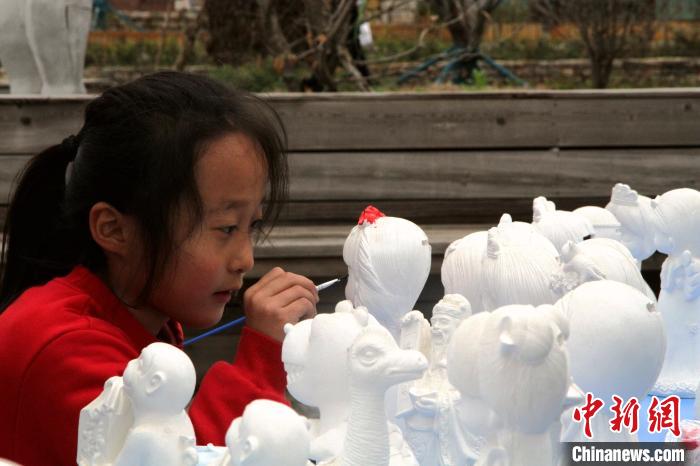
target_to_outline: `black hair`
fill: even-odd
[[[0,311],[4,309],[26,289],[66,274],[76,265],[81,264],[98,273],[105,271],[106,257],[91,235],[89,227],[89,211],[100,200],[137,220],[146,256],[144,260],[148,277],[138,299],[145,299],[163,276],[169,258],[177,247],[173,231],[179,208],[187,208],[193,215],[192,232],[203,216],[203,208],[195,178],[195,164],[208,143],[228,133],[241,132],[251,138],[264,155],[268,180],[263,219],[268,227],[276,221],[287,195],[286,135],[280,118],[269,105],[251,94],[231,89],[209,78],[181,72],[160,72],[109,89],[86,106],[84,124],[77,135],[47,149],[32,158],[20,174],[6,217],[2,250],[2,277],[0,281]]]

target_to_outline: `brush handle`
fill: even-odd
[[[187,340],[183,341],[183,346],[187,346],[206,337],[219,333],[222,331],[235,326],[245,321],[245,316],[239,318],[215,328],[212,329],[204,333]],[[344,278],[337,278],[323,283],[316,286],[316,290],[320,291],[324,290],[333,285],[343,280]]]

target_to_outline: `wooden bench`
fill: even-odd
[[[258,277],[276,264],[320,282],[346,273],[341,254],[343,241],[365,206],[371,203],[389,215],[408,218],[425,228],[433,247],[433,271],[416,307],[428,313],[442,293],[438,272],[446,245],[469,232],[494,226],[503,212],[510,212],[516,220],[530,221],[532,198],[544,194],[563,209],[606,204],[615,182],[626,182],[643,194],[652,196],[677,187],[700,187],[700,89],[659,89],[621,91],[538,91],[419,94],[290,94],[265,96],[282,117],[289,135],[290,190],[291,200],[270,240],[256,250],[256,265],[249,277]],[[88,97],[51,99],[0,96],[0,196],[6,199],[12,179],[30,155],[78,130]],[[197,358],[208,360],[217,344],[229,345],[223,336],[193,350]],[[324,291],[322,310],[329,310],[344,293],[341,286]],[[645,265],[647,278],[658,277],[660,262],[658,257]]]

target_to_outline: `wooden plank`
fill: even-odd
[[[343,200],[438,199],[463,200],[485,198],[533,198],[540,195],[551,197],[598,197],[609,196],[611,188],[616,182],[626,182],[641,192],[658,194],[677,187],[700,188],[700,179],[695,175],[700,157],[700,147],[683,149],[532,150],[490,151],[450,151],[295,153],[290,155],[290,196],[295,201]]]
[[[447,205],[451,202],[479,200],[484,207],[493,199],[531,199],[540,195],[555,198],[606,198],[615,182],[625,182],[644,194],[656,195],[678,187],[700,188],[700,179],[695,175],[700,157],[700,147],[683,149],[529,150],[511,151],[448,151],[301,153],[290,153],[290,200],[301,203],[351,201],[357,206],[350,218],[355,218],[366,204],[388,202],[408,203],[412,201],[441,200]],[[0,204],[8,198],[13,178],[30,157],[18,156],[0,156]],[[306,208],[307,217],[297,215],[301,221],[322,217]],[[294,217],[292,204],[287,210],[288,216]]]
[[[700,146],[700,89],[676,90],[606,91],[514,91],[482,93],[398,94],[332,94],[328,95],[280,94],[264,96],[279,112],[287,128],[292,151],[500,148],[599,147],[659,147]],[[34,153],[78,130],[81,125],[83,108],[92,96],[61,99],[31,97],[0,96],[0,153]]]

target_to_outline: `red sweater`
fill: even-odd
[[[182,331],[179,324],[171,322],[157,338],[146,330],[98,277],[82,266],[77,266],[68,276],[54,279],[45,285],[27,290],[0,316],[0,456],[18,462],[24,466],[75,465],[79,411],[102,392],[104,383],[109,377],[122,374],[128,362],[138,357],[142,348],[158,339],[182,346]],[[281,361],[281,345],[276,341],[247,327],[243,331],[235,360],[232,364],[221,361],[213,365],[203,380],[189,410],[199,445],[210,443],[224,446],[224,435],[231,421],[240,415],[247,404],[258,397],[284,402],[285,374]]]

